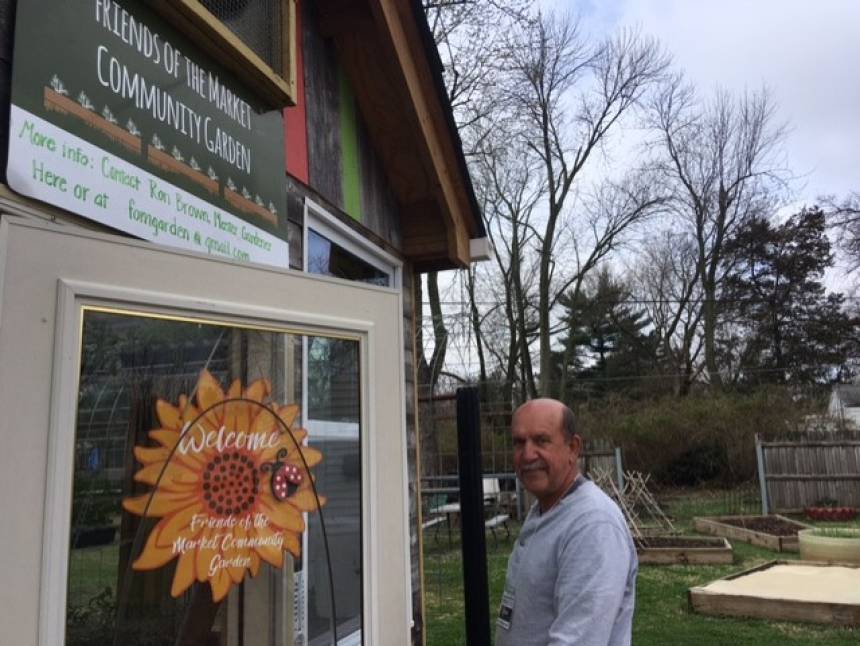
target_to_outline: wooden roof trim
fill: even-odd
[[[395,54],[421,130],[421,135],[433,165],[434,179],[438,184],[439,198],[443,203],[441,211],[446,221],[449,259],[458,266],[468,266],[471,260],[469,242],[472,234],[480,232],[475,222],[478,214],[474,213],[463,178],[459,176],[460,165],[446,118],[439,101],[424,47],[408,3],[396,0],[368,0],[375,20],[389,40],[388,44]]]

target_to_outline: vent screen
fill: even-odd
[[[276,72],[281,72],[282,50],[282,0],[201,0],[201,4],[247,45],[253,51]]]

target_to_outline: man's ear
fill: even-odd
[[[578,459],[582,452],[583,446],[583,442],[582,437],[578,434],[574,434],[570,441],[569,445],[573,454],[574,454],[574,459]]]

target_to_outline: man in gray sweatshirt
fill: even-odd
[[[637,567],[635,547],[622,514],[615,503],[595,485],[578,473],[577,459],[582,451],[582,438],[576,433],[573,412],[561,402],[550,399],[536,399],[526,403],[514,413],[512,424],[515,470],[524,487],[537,498],[524,523],[509,561],[505,587],[497,621],[496,646],[623,646],[630,645]]]

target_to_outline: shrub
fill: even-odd
[[[624,449],[625,468],[651,473],[656,483],[670,485],[688,485],[704,483],[731,486],[756,478],[755,434],[790,431],[802,427],[804,417],[814,411],[819,403],[813,400],[796,400],[788,390],[784,389],[762,389],[750,394],[723,392],[695,392],[685,397],[666,396],[651,401],[636,401],[617,396],[589,402],[578,407],[577,412],[585,437],[605,437]]]

